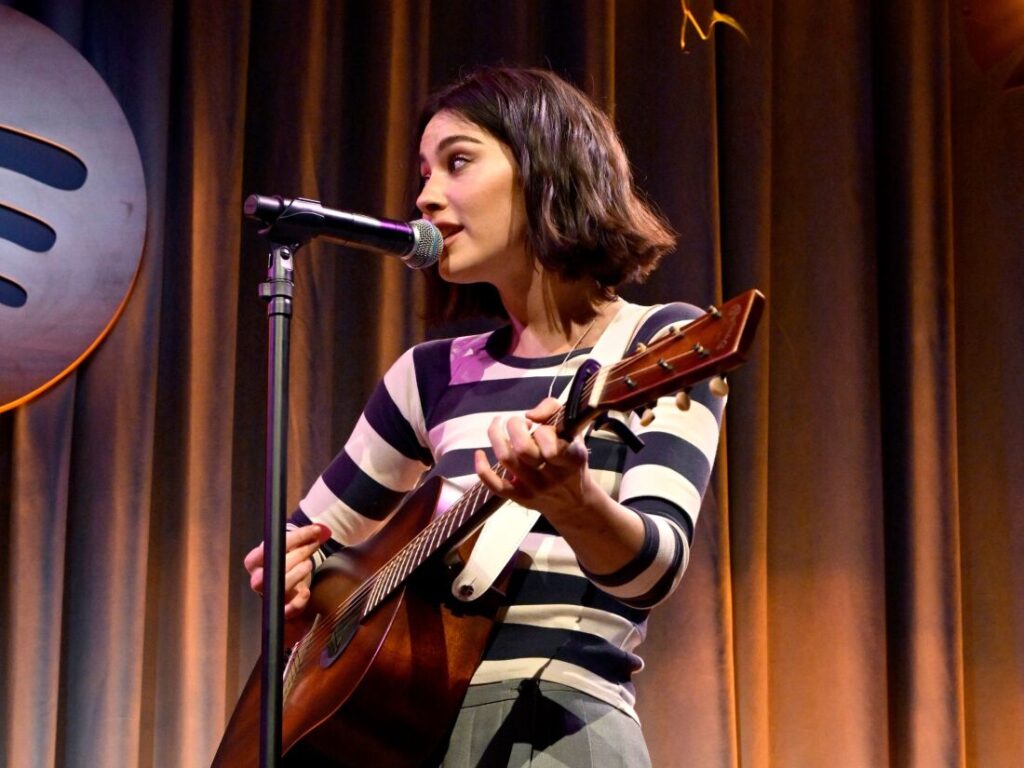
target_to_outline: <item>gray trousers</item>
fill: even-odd
[[[455,724],[441,768],[650,768],[650,759],[640,727],[631,717],[606,703],[570,687],[545,681],[517,680],[470,687]]]

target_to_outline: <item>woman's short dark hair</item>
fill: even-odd
[[[643,281],[675,244],[675,237],[663,218],[643,199],[635,187],[628,159],[612,122],[585,94],[547,70],[489,66],[474,72],[431,96],[420,115],[418,135],[422,134],[429,120],[439,112],[451,112],[477,125],[509,147],[518,166],[518,177],[524,193],[529,245],[544,267],[570,280],[591,278],[609,295],[619,284]],[[470,307],[494,314],[502,314],[500,304],[493,306],[496,290],[478,291],[478,301],[453,300],[447,309],[461,315]]]

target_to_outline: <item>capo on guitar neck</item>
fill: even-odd
[[[587,396],[587,388],[593,377],[601,368],[600,363],[593,359],[587,359],[581,364],[569,386],[560,420],[556,430],[563,439],[571,441],[575,435],[577,427],[583,419]]]
[[[592,359],[587,359],[580,367],[570,385],[561,419],[561,427],[558,431],[564,439],[571,440],[576,429],[576,425],[585,420],[587,411],[586,402],[589,387],[595,375],[601,368],[600,363]],[[606,428],[620,438],[632,451],[637,452],[644,447],[644,442],[623,422],[610,416],[607,412],[600,412],[593,421],[589,430]]]

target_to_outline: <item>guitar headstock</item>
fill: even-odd
[[[673,329],[671,333],[616,364],[604,367],[593,376],[588,399],[582,406],[584,412],[627,411],[643,407],[662,396],[685,390],[706,379],[724,374],[738,367],[746,360],[765,302],[763,294],[756,290],[749,290],[687,324]]]

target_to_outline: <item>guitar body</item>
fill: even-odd
[[[362,545],[332,556],[318,573],[308,613],[318,617],[294,652],[285,675],[282,720],[282,748],[288,764],[311,764],[349,768],[368,766],[412,767],[422,765],[442,747],[491,632],[493,618],[477,605],[466,606],[452,598],[440,564],[420,570],[359,622],[365,583],[431,520],[440,488],[440,479],[426,484],[407,500],[380,532]],[[236,707],[213,763],[214,768],[258,765],[260,733],[260,664],[256,665]],[[352,600],[359,609],[341,631],[343,648],[332,662],[325,661],[331,643],[324,617]]]

